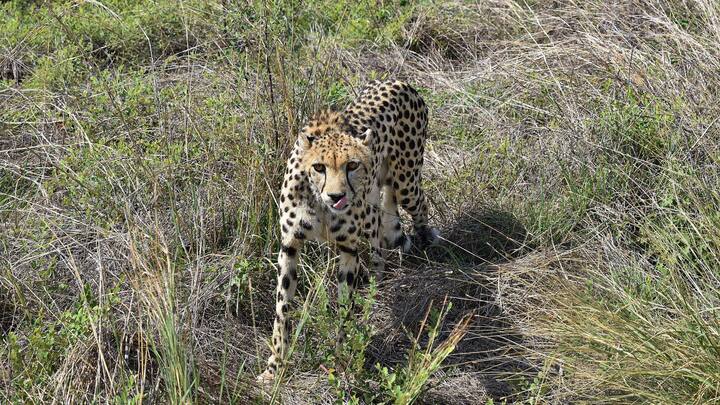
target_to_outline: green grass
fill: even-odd
[[[718,151],[718,5],[709,1],[638,1],[627,7],[599,2],[324,1],[153,1],[13,2],[0,5],[0,401],[12,403],[78,402],[149,403],[504,403],[720,403],[720,331],[717,314],[720,238]],[[301,279],[294,307],[293,361],[273,388],[254,384],[269,352],[278,233],[275,202],[287,154],[307,117],[325,106],[341,108],[352,100],[367,80],[400,77],[416,86],[430,107],[430,132],[422,181],[431,204],[431,221],[443,230],[444,244],[415,257],[390,255],[391,275],[355,294],[356,315],[348,316],[335,295],[333,254],[326,247],[309,244],[301,262]],[[339,328],[349,331],[344,345],[334,346]]]

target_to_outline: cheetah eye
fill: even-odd
[[[352,161],[347,163],[346,167],[348,171],[352,171],[356,170],[359,166],[358,162]]]
[[[318,173],[322,173],[325,172],[325,166],[322,164],[313,164],[312,166],[314,170],[318,172]]]

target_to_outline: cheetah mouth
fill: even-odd
[[[348,200],[346,196],[343,197],[335,203],[331,205],[331,207],[337,210],[341,210],[345,208],[348,204]]]

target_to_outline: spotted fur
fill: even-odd
[[[288,311],[297,286],[297,260],[305,240],[328,240],[336,246],[339,254],[338,287],[340,293],[352,293],[359,276],[358,246],[362,238],[369,240],[371,248],[371,266],[378,278],[384,270],[384,250],[399,247],[406,251],[410,246],[410,238],[403,233],[398,212],[398,205],[411,215],[418,240],[424,243],[434,243],[438,232],[428,226],[428,210],[421,186],[421,171],[427,128],[428,110],[421,96],[409,85],[398,81],[376,82],[369,84],[355,101],[342,112],[325,111],[318,114],[302,129],[288,160],[280,197],[281,250],[279,254],[279,269],[276,294],[276,313],[272,341],[273,352],[268,361],[268,368],[261,378],[272,378],[280,365],[289,344],[290,326]]]

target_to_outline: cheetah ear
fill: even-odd
[[[300,135],[300,140],[302,144],[304,150],[309,150],[312,145],[312,144],[317,138],[318,137],[308,132],[301,132]]]
[[[368,128],[361,136],[361,138],[366,146],[370,146],[372,143],[373,138],[372,135],[372,129]]]

